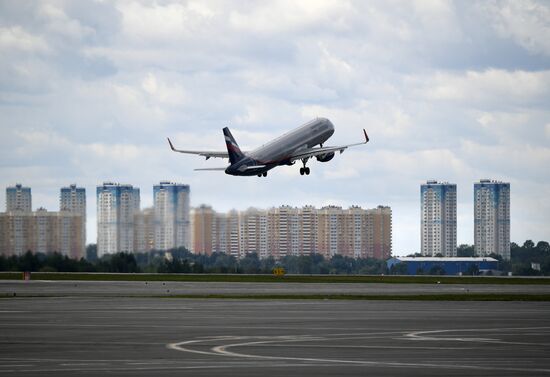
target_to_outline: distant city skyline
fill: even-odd
[[[190,185],[163,181],[153,185],[155,202],[153,207],[141,207],[140,188],[127,184],[108,182],[96,186],[98,226],[103,231],[95,233],[99,256],[119,251],[130,252],[144,252],[152,249],[165,250],[182,246],[193,251],[213,250],[214,240],[208,240],[207,232],[215,232],[215,223],[218,215],[223,212],[215,211],[208,205],[190,206]],[[434,180],[429,180],[421,185],[420,205],[421,209],[420,225],[421,241],[421,254],[431,256],[455,256],[457,244],[456,202],[457,190],[456,184]],[[506,259],[510,259],[510,192],[510,184],[490,179],[482,179],[474,183],[474,196],[475,250],[479,255],[500,254]],[[82,226],[77,230],[83,246],[85,241],[86,209],[86,189],[71,183],[69,186],[60,188],[59,207],[62,212],[71,212],[79,216]],[[13,211],[3,214],[26,212],[33,215],[47,212],[42,206],[32,213],[32,188],[18,183],[6,188],[6,207]],[[251,211],[267,216],[267,212],[277,208],[297,209],[301,206],[259,207],[249,206],[244,210],[231,209],[227,214],[236,213],[241,222],[241,213],[247,219]],[[316,241],[303,238],[300,242],[300,248],[309,250]],[[301,205],[302,211],[308,208],[317,211],[313,205]],[[298,232],[311,233],[311,227],[301,228]],[[255,240],[257,251],[261,254],[265,247],[259,247]],[[329,205],[319,208],[324,209],[341,207]],[[197,223],[197,212],[203,214]],[[351,205],[349,209],[361,207]],[[224,247],[221,252],[229,252]],[[211,222],[206,226],[205,219]],[[264,229],[263,234],[269,233]]]

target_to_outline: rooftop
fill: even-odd
[[[396,259],[404,262],[408,261],[429,262],[484,262],[482,261],[489,262],[495,262],[499,260],[491,257],[393,257]]]

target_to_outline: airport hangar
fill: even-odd
[[[406,267],[406,273],[409,275],[418,275],[421,271],[426,275],[435,267],[440,267],[445,271],[445,275],[461,275],[469,273],[474,268],[480,272],[489,271],[498,271],[498,260],[490,257],[393,257],[386,261],[389,270],[394,266],[404,263]]]

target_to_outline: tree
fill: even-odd
[[[337,254],[332,257],[330,261],[331,269],[331,273],[340,274],[345,273],[343,274],[347,274],[351,273],[353,263],[351,259],[352,258],[342,256]]]
[[[247,253],[239,262],[239,268],[241,272],[249,274],[256,274],[260,272],[261,268],[261,264],[257,253]]]
[[[550,255],[550,245],[548,242],[544,241],[539,241],[536,246],[537,251],[541,254],[545,254]]]
[[[457,249],[457,256],[460,257],[474,257],[475,255],[475,250],[473,245],[461,244]]]
[[[158,271],[160,273],[189,273],[191,270],[189,263],[185,258],[184,260],[177,258],[173,258],[170,260],[164,258],[164,263],[159,266]]]
[[[276,263],[274,258],[271,256],[268,257],[261,260],[261,272],[264,273],[272,273],[273,268],[274,268]]]
[[[21,271],[38,271],[42,265],[39,260],[37,255],[33,254],[32,251],[28,250],[23,256],[19,258],[19,264],[18,269]]]
[[[100,266],[107,272],[114,272],[123,273],[132,272],[130,273],[140,272],[139,268],[136,261],[135,256],[132,254],[120,252],[111,255],[107,255],[101,258],[100,262]]]
[[[530,250],[534,248],[535,246],[534,242],[531,240],[527,240],[524,242],[523,249],[528,250]]]

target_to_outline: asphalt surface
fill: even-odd
[[[236,300],[106,297],[92,297],[82,293],[71,297],[0,298],[0,375],[81,376],[113,375],[134,376],[246,376],[269,375],[300,376],[465,376],[550,376],[550,302],[424,302],[412,301]],[[103,287],[117,291],[118,283],[108,283]],[[61,290],[67,282],[49,283]],[[35,290],[40,291],[41,285],[35,285]]]
[[[0,297],[17,295],[50,296],[83,296],[87,297],[122,296],[186,295],[227,294],[378,294],[399,295],[435,294],[500,293],[550,294],[550,285],[469,284],[388,284],[366,283],[240,283],[214,282],[120,282],[98,281],[44,281],[0,280]]]

